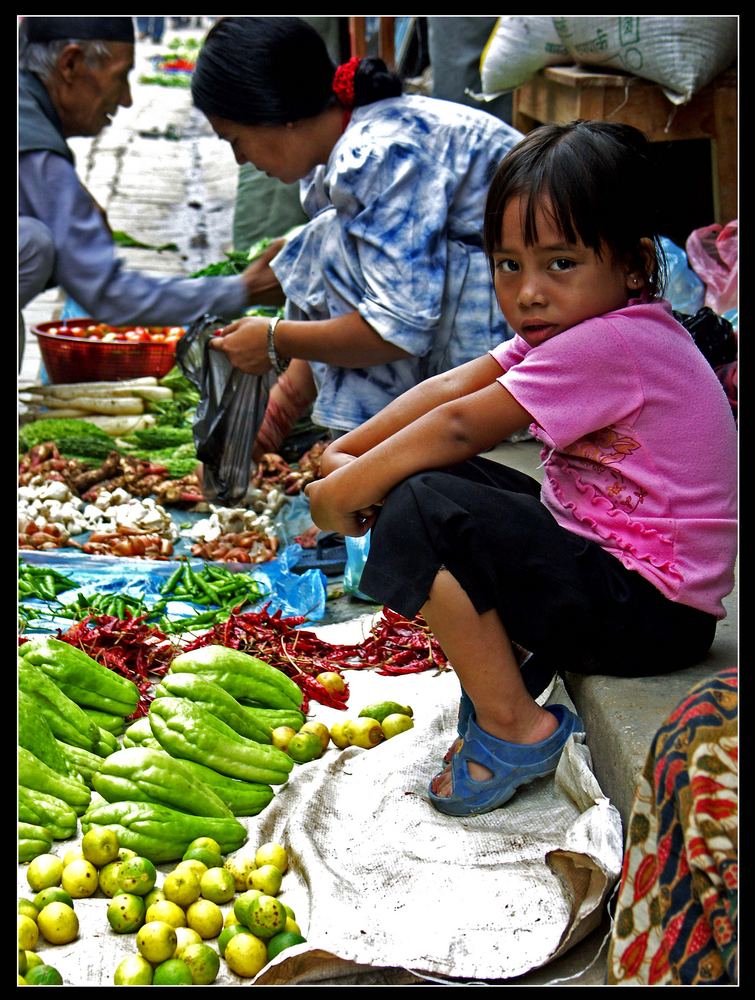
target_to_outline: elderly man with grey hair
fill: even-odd
[[[80,181],[67,139],[74,136],[96,136],[110,124],[119,107],[132,106],[129,76],[134,60],[134,30],[132,17],[27,16],[20,22],[19,89],[19,304],[21,309],[45,288],[60,286],[98,322],[154,325],[187,324],[208,311],[228,320],[239,316],[249,304],[264,302],[266,290],[258,275],[267,271],[261,260],[249,266],[241,276],[193,279],[154,277],[122,266],[104,213]]]

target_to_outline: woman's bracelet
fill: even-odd
[[[282,375],[286,370],[290,363],[290,359],[283,359],[278,353],[275,347],[274,336],[277,325],[282,317],[276,316],[269,321],[267,332],[267,354],[272,368],[278,376]]]

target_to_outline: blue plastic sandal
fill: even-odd
[[[555,771],[566,742],[573,733],[585,731],[581,719],[563,705],[556,704],[547,706],[559,723],[557,729],[546,739],[534,744],[516,744],[498,739],[480,729],[473,715],[469,717],[467,730],[460,748],[450,760],[453,785],[452,794],[446,797],[436,795],[430,786],[429,795],[432,804],[442,813],[455,816],[467,816],[481,814],[498,808],[506,803],[520,787]],[[488,767],[492,776],[488,779],[477,781],[470,776],[468,768],[469,761]]]

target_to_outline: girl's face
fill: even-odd
[[[500,245],[492,253],[497,299],[508,323],[532,348],[585,320],[624,307],[631,293],[636,295],[644,283],[643,275],[618,263],[606,249],[602,258],[582,243],[568,243],[553,221],[548,201],[536,214],[537,242],[530,246],[525,244],[523,229],[523,213],[527,203],[517,196],[509,201],[504,210]]]
[[[302,180],[320,161],[320,153],[296,123],[284,125],[246,125],[216,116],[208,116],[208,120],[219,138],[226,141],[231,145],[236,161],[240,165],[248,162],[269,176],[288,184]]]

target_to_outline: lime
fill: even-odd
[[[94,825],[83,836],[81,846],[83,857],[99,868],[118,859],[119,851],[119,846],[116,832],[110,828]]]
[[[99,887],[105,895],[111,898],[121,890],[118,880],[118,874],[122,862],[118,859],[102,866],[99,871]]]
[[[200,880],[195,872],[187,869],[180,871],[176,869],[165,876],[162,888],[166,900],[170,901],[181,907],[186,907],[197,900],[200,895]]]
[[[194,847],[189,847],[184,854],[182,860],[196,860],[201,862],[208,868],[217,867],[221,867],[223,863],[223,858],[220,852],[204,846],[196,846]]]
[[[255,856],[255,864],[258,868],[268,864],[274,865],[281,873],[285,873],[288,867],[288,857],[285,848],[280,844],[273,842],[268,842],[261,845],[257,850]]]
[[[144,896],[154,888],[157,878],[157,873],[154,865],[148,858],[138,856],[123,861],[118,872],[118,883],[122,892]]]
[[[215,982],[220,968],[220,957],[217,951],[209,945],[203,942],[189,945],[183,951],[183,960],[190,969],[193,984],[200,985],[208,985]]]
[[[40,955],[30,949],[25,952],[27,963],[27,970],[39,964],[44,964],[44,960]]]
[[[223,928],[223,912],[217,904],[209,900],[200,898],[186,909],[186,917],[188,926],[196,930],[203,939],[216,938]]]
[[[249,908],[248,926],[252,933],[261,938],[267,939],[284,930],[287,916],[283,903],[275,897],[264,894],[253,900]]]
[[[184,911],[177,903],[165,899],[163,900],[158,900],[148,907],[145,914],[145,922],[156,920],[161,920],[169,924],[175,928],[186,926],[186,917]]]
[[[40,932],[46,941],[52,944],[66,944],[76,939],[79,931],[79,921],[73,907],[58,901],[49,902],[40,912],[37,923]]]
[[[266,895],[275,896],[280,891],[283,875],[282,871],[273,864],[267,864],[259,867],[251,872],[249,882],[251,888],[258,889]]]
[[[218,904],[229,902],[235,894],[236,889],[233,875],[223,867],[214,867],[207,870],[200,879],[200,889],[202,897]]]
[[[248,921],[252,902],[262,894],[261,890],[251,889],[241,893],[237,896],[233,906],[233,912],[236,918],[244,925],[248,927]]]
[[[128,956],[121,961],[114,972],[114,985],[152,985],[153,967],[143,956],[134,954]]]
[[[242,891],[247,888],[249,876],[251,872],[256,866],[254,858],[247,855],[248,856],[231,856],[226,859],[223,866],[226,870],[230,872],[234,880],[235,890]]]
[[[26,951],[20,947],[18,950],[18,973],[23,976],[26,971],[28,967],[28,963]]]
[[[287,930],[285,930],[273,936],[268,942],[267,947],[268,960],[271,960],[286,949],[301,943],[305,943],[306,939],[299,933]]]
[[[136,935],[136,945],[139,952],[145,959],[155,965],[164,962],[173,957],[177,943],[176,929],[163,921],[152,921],[141,926]]]
[[[142,897],[132,893],[117,893],[110,901],[107,907],[106,916],[112,930],[118,933],[130,933],[139,929],[144,924],[146,908]]]
[[[133,850],[124,847],[120,847],[118,854],[118,860],[123,861],[133,858],[138,856],[137,852]]]
[[[34,904],[37,909],[38,913],[47,905],[52,902],[61,902],[71,907],[74,905],[71,895],[61,887],[57,886],[52,886],[38,892],[34,899]]]
[[[49,853],[37,855],[30,863],[27,870],[27,881],[31,889],[36,892],[51,886],[60,886],[64,865],[63,860],[56,855]]]
[[[208,837],[199,837],[190,842],[187,848],[189,850],[196,848],[201,848],[209,850],[217,854],[221,854],[221,848],[219,843],[214,838]]]
[[[36,921],[40,907],[37,906],[33,901],[21,896],[18,900],[17,910],[19,915],[25,915]]]
[[[191,871],[199,878],[208,869],[208,865],[196,858],[189,859],[183,859],[176,865],[174,871],[178,872]]]
[[[18,934],[18,947],[27,950],[34,950],[39,938],[39,930],[36,921],[24,914],[19,914],[17,918]]]
[[[83,858],[83,854],[80,847],[74,847],[66,851],[63,856],[63,861],[64,867],[73,861]]]
[[[62,877],[62,886],[74,899],[91,897],[96,891],[98,887],[98,873],[93,864],[82,857],[71,862],[63,868]]]
[[[270,736],[272,745],[281,750],[287,752],[291,740],[296,734],[296,730],[289,726],[279,726],[272,729]]]
[[[188,945],[202,943],[202,938],[195,930],[186,926],[178,926],[175,928],[177,941],[174,957],[181,958],[184,950]]]
[[[188,965],[181,958],[172,958],[162,962],[155,967],[152,981],[152,985],[191,985],[193,981],[192,977],[192,973]]]
[[[163,889],[159,888],[154,888],[144,896],[145,906],[148,908],[156,902],[160,900],[166,899]]]
[[[251,934],[250,930],[241,923],[225,925],[218,938],[218,949],[221,955],[224,956],[227,945],[230,940],[238,934]]]
[[[268,962],[266,944],[252,933],[240,933],[231,938],[228,942],[225,951],[224,958],[229,969],[241,977],[250,978],[256,975]]]
[[[284,927],[284,931],[290,931],[299,934],[301,933],[301,929],[296,920],[294,916],[287,912],[287,915]]]
[[[286,752],[296,763],[305,763],[319,758],[323,752],[323,747],[321,739],[316,733],[303,731],[300,730],[297,734],[290,739]]]
[[[330,733],[327,727],[324,723],[316,721],[308,721],[301,726],[299,733],[314,733],[320,739],[323,751],[327,748],[330,741]]]
[[[40,964],[30,969],[28,969],[24,977],[27,985],[63,985],[63,979],[59,971],[52,966],[45,964]]]

